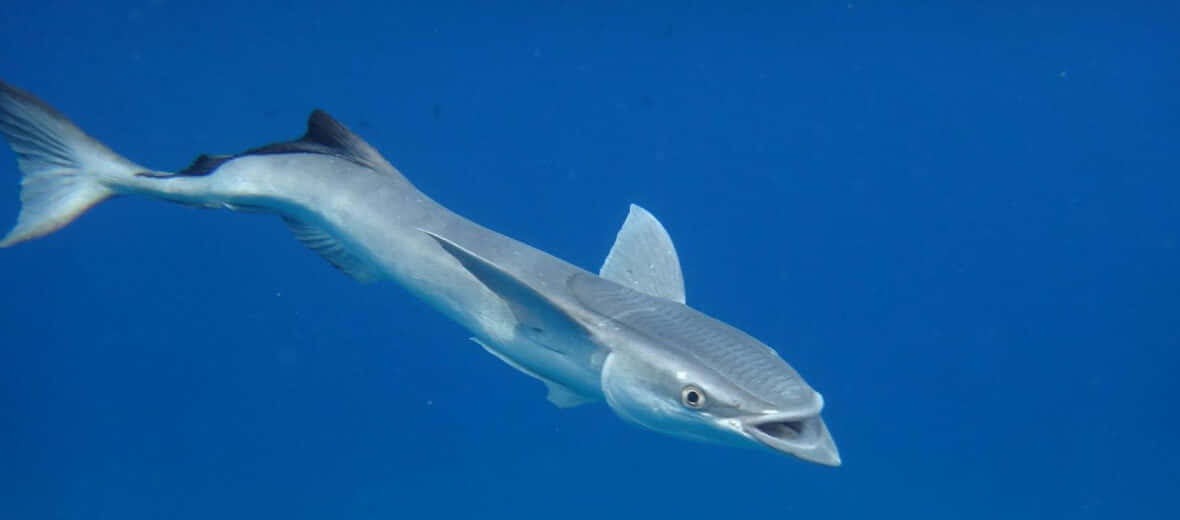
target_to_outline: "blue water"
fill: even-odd
[[[41,96],[114,149],[154,169],[180,169],[199,153],[227,153],[300,135],[308,110],[324,107],[374,144],[424,191],[468,217],[591,269],[597,269],[632,201],[656,213],[677,241],[691,304],[748,331],[776,347],[827,398],[826,416],[846,465],[834,470],[763,452],[689,443],[629,427],[600,405],[560,411],[544,401],[544,388],[467,342],[465,332],[391,285],[358,285],[297,244],[275,217],[197,210],[129,197],[106,202],[51,237],[0,252],[0,518],[266,518],[1178,518],[1177,375],[1180,364],[1180,122],[1177,11],[1167,3],[1088,7],[937,7],[886,9],[860,2],[814,2],[799,8],[737,8],[698,2],[671,9],[535,5],[350,8],[331,3],[295,1],[254,8],[235,2],[208,8],[159,0],[144,2],[26,2],[0,15],[0,76]],[[18,212],[17,169],[8,148],[0,152],[0,219],[7,228]]]

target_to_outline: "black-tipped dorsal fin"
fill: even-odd
[[[409,183],[402,175],[369,144],[323,110],[315,109],[309,115],[306,133],[298,140],[275,143],[252,149],[236,155],[201,155],[191,164],[174,175],[201,176],[210,174],[225,164],[239,158],[250,156],[303,153],[335,156]],[[148,175],[164,177],[174,174],[165,175]]]
[[[241,155],[257,155],[291,153],[311,153],[337,156],[378,171],[401,177],[401,174],[370,145],[340,122],[321,109],[314,109],[308,117],[306,133],[299,140],[272,144],[250,150]]]
[[[374,159],[383,160],[369,145],[345,126],[326,112],[317,108],[310,113],[307,124],[307,130],[301,141],[317,143],[336,150],[368,160]]]
[[[210,173],[226,162],[234,158],[232,155],[217,155],[201,154],[187,167],[177,172],[176,175],[191,176],[202,176]]]

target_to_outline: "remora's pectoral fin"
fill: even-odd
[[[559,408],[570,408],[591,402],[592,400],[578,394],[564,386],[549,380],[542,379],[547,389],[547,399],[550,403]]]
[[[565,386],[550,380],[520,365],[476,337],[471,337],[470,340],[478,344],[488,352],[513,368],[543,382],[547,389],[547,401],[560,408],[569,408],[590,402],[592,399],[584,397]]]
[[[519,323],[527,328],[524,332],[533,337],[543,346],[554,349],[558,343],[544,340],[544,335],[562,339],[588,336],[587,330],[577,321],[546,296],[505,270],[457,244],[441,236],[426,230],[421,230],[439,243],[446,252],[459,261],[462,266],[489,289],[508,303]]]
[[[616,240],[600,271],[601,277],[650,295],[685,303],[685,292],[683,278],[678,257],[670,237],[665,229],[655,217],[639,206],[632,204],[627,217],[617,236]]]
[[[319,228],[294,219],[284,217],[284,221],[297,239],[305,246],[321,256],[338,269],[360,282],[365,283],[371,282],[379,278],[379,269],[370,262],[358,257],[349,251],[335,238],[328,233]]]

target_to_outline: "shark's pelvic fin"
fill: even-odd
[[[570,408],[593,401],[577,393],[565,386],[548,379],[520,365],[476,337],[471,337],[470,340],[478,344],[488,352],[510,366],[521,372],[539,380],[544,383],[547,389],[547,401],[560,408]]]
[[[526,329],[522,332],[531,337],[542,346],[562,352],[557,343],[546,341],[544,337],[561,338],[582,338],[588,335],[586,329],[556,303],[512,274],[448,239],[429,231],[421,230],[436,241],[449,254],[453,257],[470,273],[490,290],[502,298],[510,307],[520,325]]]
[[[358,257],[351,253],[335,238],[328,233],[319,228],[285,216],[284,221],[297,239],[305,246],[320,255],[338,269],[359,281],[365,283],[375,281],[380,275],[379,267],[364,259]]]
[[[656,218],[643,208],[632,204],[627,217],[600,271],[601,277],[650,295],[685,303],[685,292],[683,278],[678,257],[670,237],[665,229]]]

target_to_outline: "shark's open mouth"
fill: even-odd
[[[841,464],[839,455],[823,421],[818,415],[802,417],[782,414],[749,418],[743,421],[743,429],[749,437],[774,450],[787,453],[810,461],[833,466]]]

